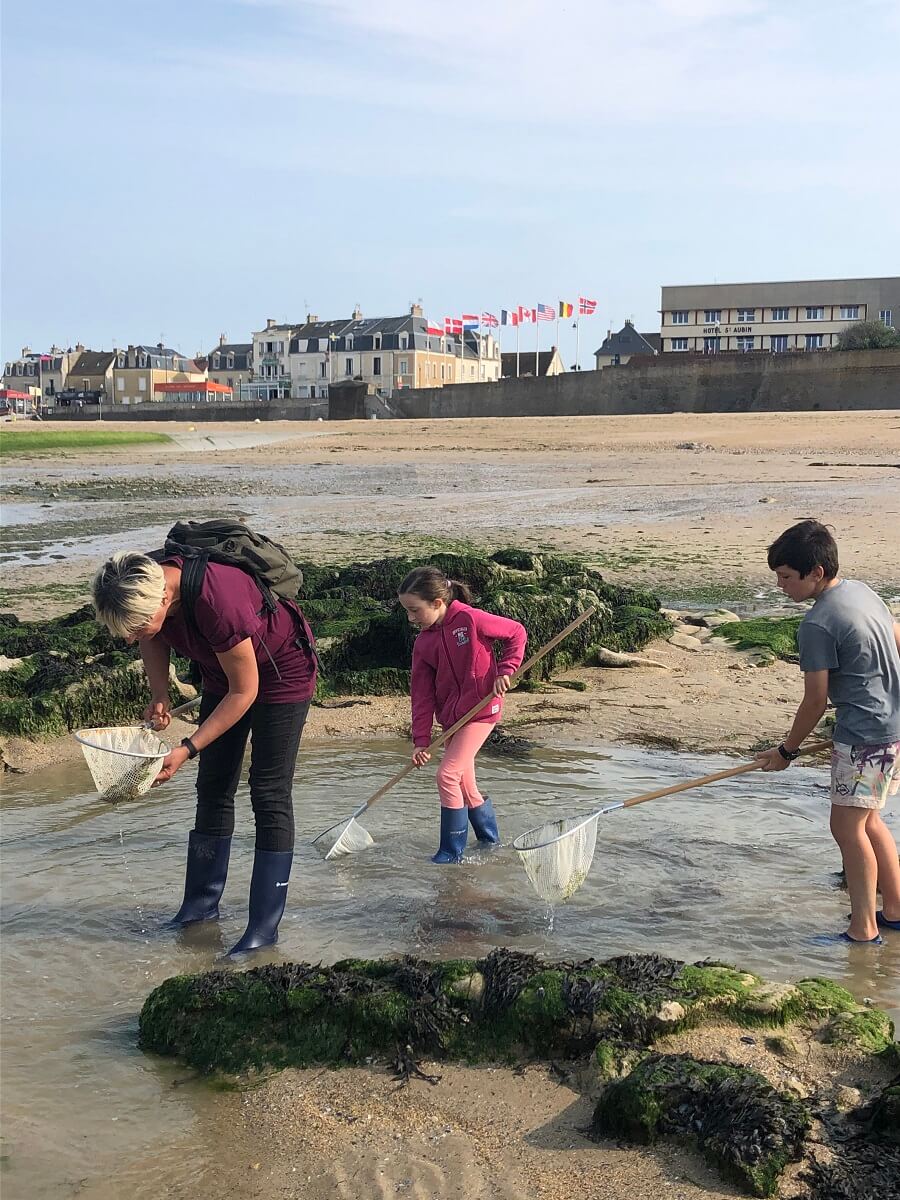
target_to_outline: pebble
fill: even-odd
[[[685,633],[676,632],[668,638],[669,643],[686,650],[699,651],[703,649],[703,644],[698,638]]]

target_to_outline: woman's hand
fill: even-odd
[[[502,696],[510,689],[512,681],[512,677],[508,675],[499,675],[495,681],[493,687],[493,696]]]
[[[170,781],[180,768],[189,758],[187,747],[179,746],[169,752],[164,759],[159,773],[151,786],[156,787]]]
[[[166,696],[158,699],[154,698],[144,711],[144,722],[151,725],[154,730],[159,731],[165,730],[171,723],[170,709],[171,705],[170,699]]]
[[[431,758],[430,751],[426,748],[417,748],[412,755],[412,762],[416,768],[420,768],[427,764]]]

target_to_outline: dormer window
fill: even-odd
[[[380,334],[374,335],[373,350],[381,350],[382,346],[382,338]]]
[[[213,357],[213,369],[216,370],[220,369],[220,356],[217,352]]]
[[[118,357],[118,367],[121,369],[125,369],[127,365],[127,356],[124,354],[120,354]]]
[[[409,341],[408,334],[404,333],[400,335],[400,349],[404,351],[408,349]]]
[[[141,354],[138,358],[138,366],[141,368],[146,368],[147,364],[147,355]]]
[[[233,354],[229,354],[226,361],[226,367],[230,370],[234,368],[234,358]]]
[[[348,335],[346,338],[346,343],[345,348],[349,351],[353,349],[353,342],[354,340],[352,335]]]

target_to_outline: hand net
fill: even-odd
[[[367,830],[351,817],[346,821],[318,836],[313,843],[326,861],[365,850],[374,844],[374,840]]]
[[[546,823],[516,838],[513,845],[537,894],[550,905],[568,900],[582,885],[593,860],[597,835],[599,812],[587,817],[570,817]]]
[[[76,740],[81,744],[85,759],[101,799],[114,803],[134,799],[148,791],[159,771],[169,748],[153,731],[140,727],[126,726],[80,730],[75,733]]]

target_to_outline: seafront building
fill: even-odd
[[[661,291],[661,335],[663,353],[694,352],[708,353],[765,351],[770,352],[813,351],[833,348],[842,330],[851,322],[879,320],[891,328],[900,317],[900,277],[817,280],[811,281],[664,286]]]

